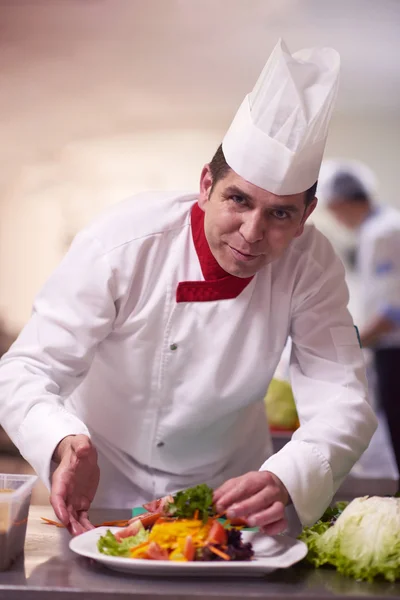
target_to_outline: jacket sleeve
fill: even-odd
[[[343,266],[326,239],[322,235],[313,251],[313,255],[318,257],[318,262],[310,256],[298,279],[293,299],[291,326],[292,347],[290,365],[290,375],[301,425],[284,448],[265,462],[261,469],[275,473],[286,486],[301,522],[304,526],[314,524],[327,508],[340,484],[368,446],[377,425],[376,418],[367,400],[367,387],[362,353],[351,317],[347,309],[348,295]]]
[[[394,322],[398,327],[400,324],[400,235],[398,229],[394,232],[389,232],[383,237],[376,239],[373,244],[372,260],[371,271],[372,269],[370,285],[374,287],[374,294],[379,304],[378,313],[385,316]]]
[[[32,315],[17,340],[3,357],[0,363],[0,422],[25,459],[30,463],[44,482],[49,485],[51,458],[54,450],[61,439],[70,434],[89,434],[85,424],[74,415],[64,409],[64,401],[82,381],[89,369],[97,346],[111,330],[115,317],[115,308],[112,285],[112,270],[98,241],[90,237],[86,232],[82,232],[75,239],[69,251],[36,298]]]

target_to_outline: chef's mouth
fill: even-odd
[[[233,247],[229,246],[230,249],[236,259],[243,261],[252,261],[258,258],[259,258],[260,255],[255,255],[244,253],[237,249]]]

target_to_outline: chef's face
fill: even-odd
[[[335,198],[333,202],[328,207],[331,214],[343,225],[348,229],[353,230],[358,228],[365,217],[366,212],[368,212],[368,206],[364,203],[350,202],[343,198]]]
[[[305,222],[316,206],[316,198],[306,208],[304,192],[285,196],[279,196],[264,190],[246,181],[232,170],[212,188],[212,177],[208,164],[201,173],[199,204],[205,214],[204,224],[206,237],[212,253],[219,264],[224,270],[232,275],[245,278],[253,275],[265,265],[279,258],[294,239],[302,234]]]

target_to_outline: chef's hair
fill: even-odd
[[[209,164],[213,182],[212,185],[211,192],[218,181],[222,180],[227,175],[231,168],[226,161],[222,147],[222,143],[218,148]],[[305,191],[305,205],[308,206],[313,200],[315,196],[316,191],[318,182],[316,181],[309,189]]]
[[[369,196],[363,184],[360,179],[351,173],[344,171],[335,174],[331,183],[331,197],[340,199],[356,203],[369,203]]]

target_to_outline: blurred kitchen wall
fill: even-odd
[[[292,51],[311,45],[333,45],[342,55],[342,83],[326,155],[363,159],[375,170],[380,181],[380,200],[399,205],[397,157],[400,153],[400,74],[397,66],[400,53],[400,2],[392,0],[265,0],[0,0],[0,65],[2,76],[0,103],[0,316],[8,333],[17,333],[29,317],[34,296],[61,258],[75,233],[103,208],[142,189],[196,189],[202,165],[210,159],[245,94],[250,90],[278,38],[282,35]],[[350,243],[345,233],[332,224],[321,209],[314,218],[340,249]]]

